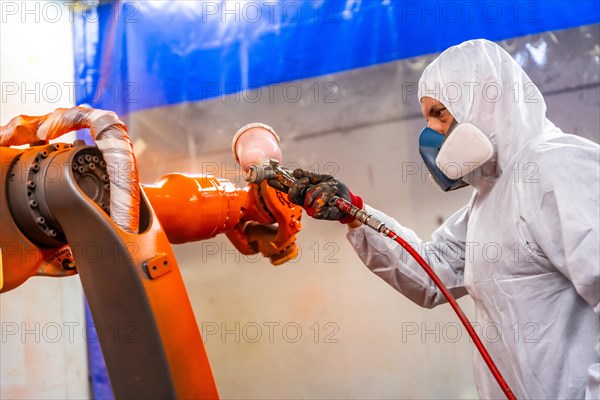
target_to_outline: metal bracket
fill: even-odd
[[[163,253],[151,258],[144,262],[143,266],[146,271],[151,279],[155,279],[168,273],[171,272],[171,265],[168,259],[168,255]]]

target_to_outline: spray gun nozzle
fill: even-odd
[[[291,171],[281,166],[277,159],[272,159],[267,162],[263,162],[262,164],[254,164],[249,167],[245,177],[245,180],[250,183],[259,184],[265,180],[272,179],[276,179],[283,185],[289,187],[294,183],[295,179]]]
[[[254,164],[256,165],[251,165],[246,173],[245,180],[250,183],[259,184],[263,182],[264,180],[273,179],[277,178],[275,171],[267,166],[263,165],[258,165]]]

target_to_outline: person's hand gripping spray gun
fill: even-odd
[[[329,197],[328,205],[336,210],[325,209],[319,214],[313,215],[313,208],[309,208],[309,215],[322,219],[327,219],[340,220],[340,222],[345,223],[356,220],[387,236],[389,229],[386,228],[384,223],[360,207],[340,196],[333,194],[341,188],[335,186],[338,181],[327,175],[323,175],[311,174],[313,179],[319,180],[315,184],[322,183],[326,184],[330,183]],[[271,159],[270,161],[257,165],[250,166],[245,178],[249,183],[259,183],[266,179],[272,187],[289,194],[291,201],[296,204],[300,203],[294,197],[299,198],[310,197],[310,193],[305,193],[307,189],[303,189],[301,193],[290,193],[290,189],[300,176],[311,179],[304,171],[300,169],[293,171],[282,167],[276,159]],[[358,199],[360,205],[362,201],[359,197],[347,192],[345,196],[354,199]],[[322,199],[315,199],[316,202]]]
[[[501,388],[508,399],[516,399],[513,393],[500,372],[468,319],[454,298],[437,275],[416,250],[378,219],[363,209],[363,203],[361,198],[352,194],[345,185],[329,175],[321,175],[308,173],[300,169],[293,171],[281,166],[277,158],[269,161],[250,165],[246,172],[246,181],[253,183],[259,183],[268,179],[269,185],[288,194],[289,200],[296,204],[303,206],[309,215],[319,219],[340,220],[343,224],[355,220],[384,235],[395,241],[413,257],[438,287],[453,309],[473,340],[475,345]],[[294,184],[301,181],[302,185]],[[328,204],[314,204],[320,202]],[[319,190],[315,191],[316,186]]]

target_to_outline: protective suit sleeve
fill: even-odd
[[[600,287],[599,230],[600,214],[599,207],[600,179],[598,165],[598,147],[591,146],[586,149],[562,146],[559,151],[552,151],[540,160],[538,167],[539,174],[538,183],[523,183],[524,192],[529,194],[531,200],[538,200],[539,208],[535,215],[526,221],[536,243],[550,261],[565,277],[571,281],[576,291],[593,309],[598,322],[600,315]],[[588,351],[597,353],[596,364],[581,366],[587,369],[588,382],[586,390],[586,399],[600,399],[600,338],[594,349]]]
[[[369,269],[393,287],[415,303],[423,307],[431,308],[447,301],[430,278],[409,254],[396,243],[364,225],[349,230],[346,236],[357,254]],[[414,247],[433,269],[454,296],[459,298],[467,294],[464,284],[463,276],[465,261],[465,246],[468,215],[468,205],[461,209],[452,216],[437,230],[433,233],[431,242],[424,242],[411,230],[400,225],[396,220],[369,206],[365,206],[366,210],[376,216]]]

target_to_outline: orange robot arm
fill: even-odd
[[[142,187],[164,230],[170,243],[176,244],[208,239],[222,233],[226,234],[238,251],[245,255],[260,253],[269,258],[272,264],[279,265],[296,257],[298,250],[295,240],[301,226],[302,209],[289,202],[282,193],[268,186],[266,182],[239,188],[229,181],[211,176],[188,176],[180,174],[171,174],[164,177],[155,184]],[[71,247],[49,237],[52,243],[45,246],[37,246],[28,242],[9,217],[3,219],[1,226],[3,240],[0,250],[0,292],[5,292],[18,286],[34,275],[59,277],[77,274]],[[72,149],[70,144],[47,145],[47,141],[71,130],[85,126],[79,116],[93,114],[95,110],[79,107],[68,109],[58,109],[53,113],[38,117],[18,116],[0,131],[0,160],[2,181],[12,179],[9,172],[15,164],[15,160],[25,157],[37,157],[43,153]],[[240,129],[234,138],[233,146],[235,159],[244,164],[265,160],[274,155],[281,157],[277,135],[267,126],[260,124],[252,124]],[[10,213],[5,192],[0,197],[0,210],[5,217]],[[7,147],[24,144],[33,145],[26,150]],[[98,204],[108,210],[105,197]],[[38,209],[30,201],[32,210]],[[43,221],[40,226],[46,226]]]
[[[259,185],[250,184],[244,188],[238,188],[229,181],[211,176],[189,176],[181,174],[169,174],[153,185],[148,185],[143,188],[170,242],[176,244],[208,239],[224,232],[239,252],[245,255],[260,253],[269,258],[274,265],[279,265],[294,258],[298,252],[295,235],[301,228],[301,208],[290,203],[281,193],[270,187],[265,181]]]

